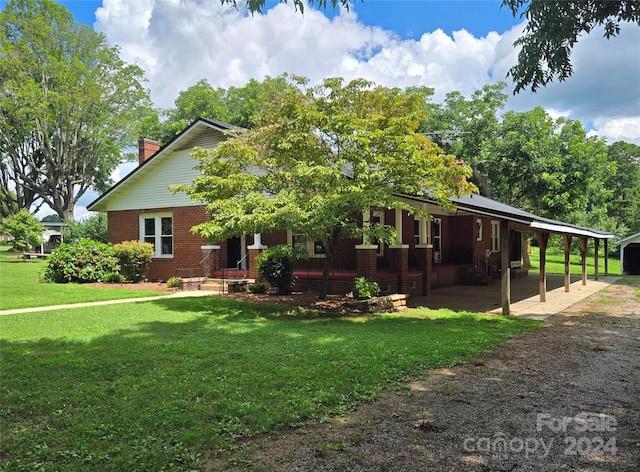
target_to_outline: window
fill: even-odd
[[[441,250],[441,218],[434,218],[432,222],[432,234],[433,248],[434,252]]]
[[[420,229],[421,223],[421,221],[419,217],[415,217],[414,220],[414,244],[418,246],[421,242],[421,237],[420,239],[421,233]]]
[[[500,252],[500,221],[491,221],[491,252]]]
[[[479,217],[476,221],[476,241],[482,241],[483,231],[483,220]]]
[[[295,248],[306,248],[308,253],[310,257],[314,257],[318,258],[322,257],[326,257],[326,249],[323,243],[319,241],[313,241],[315,242],[308,241],[306,235],[303,233],[292,233],[290,230],[288,233],[288,243]]]
[[[154,257],[173,257],[173,220],[171,214],[159,214],[155,215],[145,214],[141,216],[141,235],[140,239],[145,242],[153,244],[154,250]]]
[[[307,239],[305,234],[299,233],[293,233],[291,236],[291,245],[295,248],[306,248],[307,246]]]

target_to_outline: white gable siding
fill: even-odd
[[[109,211],[140,209],[148,209],[187,206],[195,205],[193,201],[183,192],[174,194],[168,189],[173,184],[190,184],[200,172],[194,168],[198,162],[190,156],[192,148],[174,152],[164,158],[161,165],[149,165],[149,169],[142,169],[138,175],[132,177],[111,199],[108,206]]]

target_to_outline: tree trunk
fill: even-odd
[[[530,238],[526,237],[525,233],[521,233],[521,254],[523,262],[523,269],[531,269],[531,264],[529,255],[528,250],[530,242]]]
[[[326,299],[327,294],[328,290],[329,276],[333,258],[335,248],[340,235],[341,229],[338,227],[333,229],[331,237],[327,240],[325,245],[326,253],[320,289],[319,294],[319,299],[322,300]]]

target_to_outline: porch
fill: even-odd
[[[577,302],[603,289],[617,281],[619,277],[599,277],[599,279],[589,278],[584,286],[580,276],[571,276],[570,291],[566,293],[564,275],[548,274],[546,278],[547,290],[545,303],[540,301],[539,278],[535,276],[518,278],[511,281],[511,315],[543,320],[563,310]],[[459,285],[434,289],[429,296],[410,297],[406,305],[410,307],[447,308],[457,311],[467,311],[479,313],[502,314],[501,302],[502,298],[502,292],[500,284],[486,286]]]

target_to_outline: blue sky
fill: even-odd
[[[521,21],[513,17],[510,10],[501,7],[501,0],[366,0],[355,2],[353,9],[364,24],[375,25],[394,32],[403,39],[418,39],[424,31],[430,31],[439,28],[448,34],[461,29],[465,29],[476,36],[483,36],[492,31],[503,32]],[[102,0],[65,0],[58,2],[65,5],[68,10],[72,12],[77,21],[93,26],[96,19],[95,12],[102,4]],[[336,13],[330,7],[325,13],[330,17]],[[270,1],[267,5],[273,5],[278,2]]]
[[[516,63],[518,50],[512,45],[525,28],[524,19],[501,7],[501,0],[368,0],[356,3],[351,13],[341,9],[327,11],[306,7],[304,16],[294,12],[292,5],[282,5],[270,0],[270,8],[264,15],[252,17],[227,6],[221,6],[219,0],[63,0],[63,4],[72,12],[77,20],[88,24],[106,36],[108,43],[119,46],[121,58],[144,69],[153,102],[159,108],[171,108],[179,93],[204,78],[216,87],[242,86],[249,80],[290,73],[308,76],[313,84],[327,77],[366,78],[382,85],[404,87],[424,84],[435,89],[434,102],[441,102],[449,91],[459,91],[466,97],[486,84],[507,79],[509,95],[514,87],[506,77],[508,69]],[[640,26],[623,23],[620,37],[606,41],[599,29],[581,38],[573,51],[574,75],[566,82],[552,84],[536,93],[526,92],[510,97],[506,109],[520,112],[542,106],[553,116],[580,120],[590,132],[613,142],[623,140],[640,144]],[[117,180],[129,170],[123,167],[112,176]]]

